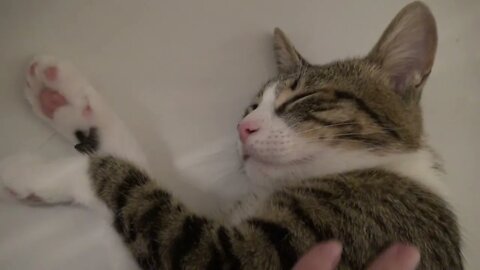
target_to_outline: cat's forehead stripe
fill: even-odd
[[[273,82],[268,85],[267,86],[263,92],[259,106],[259,108],[264,109],[272,110],[273,112],[276,96],[276,91],[278,83],[279,82]]]

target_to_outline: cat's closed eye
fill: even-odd
[[[300,77],[299,77],[295,79],[290,86],[290,88],[293,92],[294,91],[298,88],[299,80],[300,82]]]

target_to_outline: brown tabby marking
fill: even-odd
[[[396,241],[412,243],[421,249],[422,257],[419,269],[462,269],[462,259],[459,246],[460,238],[454,216],[442,199],[410,180],[382,170],[360,170],[319,179],[312,179],[286,187],[274,193],[257,215],[234,227],[192,214],[168,193],[158,188],[148,176],[128,163],[112,157],[92,158],[91,173],[96,191],[115,215],[115,227],[122,236],[143,269],[290,269],[300,256],[317,242],[334,238],[343,242],[345,251],[338,269],[364,269],[373,258],[388,245]]]

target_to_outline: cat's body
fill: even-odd
[[[422,261],[419,269],[461,269],[461,260],[459,243],[460,238],[453,213],[449,211],[445,201],[411,180],[381,169],[360,170],[316,179],[310,179],[281,188],[272,194],[253,215],[234,226],[196,215],[187,209],[170,195],[158,187],[147,175],[128,163],[112,157],[98,157],[91,160],[90,171],[98,195],[115,214],[114,226],[121,235],[142,267],[148,269],[290,269],[300,256],[316,243],[330,239],[339,239],[344,245],[344,253],[338,269],[364,269],[385,248],[394,242],[406,242],[414,244],[422,251]]]
[[[27,158],[6,161],[0,175],[2,182],[21,199],[38,198],[50,203],[72,201],[91,207],[113,218],[113,224],[143,269],[290,269],[300,257],[317,242],[330,239],[339,239],[345,248],[338,269],[364,269],[386,246],[398,241],[411,243],[419,248],[422,258],[418,269],[463,269],[458,226],[436,183],[440,167],[424,140],[419,102],[422,87],[432,67],[436,46],[435,22],[428,8],[420,3],[413,3],[399,13],[368,57],[317,66],[307,63],[296,51],[281,31],[275,31],[275,47],[280,74],[266,84],[238,126],[247,176],[265,189],[258,201],[248,202],[250,209],[239,215],[234,213],[230,222],[222,222],[193,213],[149,177],[145,159],[137,144],[126,128],[89,85],[68,65],[49,58],[38,58],[29,68],[26,95],[37,114],[74,142],[77,149],[87,155],[52,163],[47,163]],[[29,171],[17,169],[29,166]]]

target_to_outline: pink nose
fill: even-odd
[[[240,140],[244,143],[245,143],[248,137],[259,130],[260,128],[258,123],[253,121],[241,121],[238,126],[238,131],[240,138]]]

